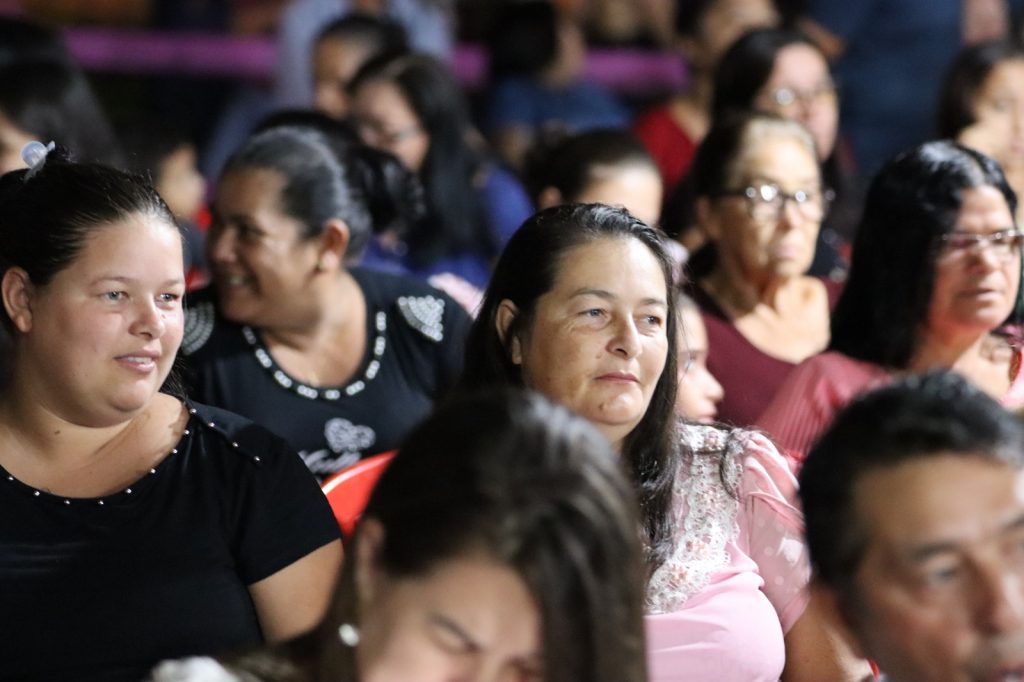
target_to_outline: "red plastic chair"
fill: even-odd
[[[375,484],[395,454],[394,450],[369,457],[335,474],[323,483],[322,490],[326,496],[346,540],[350,538],[363,511]]]

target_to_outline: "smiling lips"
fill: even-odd
[[[115,360],[132,371],[143,374],[147,374],[155,370],[157,360],[161,357],[161,353],[157,351],[148,351],[144,350],[128,354],[117,356]]]
[[[251,278],[245,275],[237,274],[233,274],[231,275],[223,275],[219,277],[219,282],[225,286],[231,288],[245,286],[251,282]]]

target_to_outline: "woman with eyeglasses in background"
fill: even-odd
[[[708,336],[708,368],[723,386],[725,395],[719,407],[719,419],[738,425],[749,425],[758,417],[784,379],[799,362],[825,348],[829,337],[829,311],[838,293],[838,284],[805,275],[813,256],[818,232],[828,204],[812,136],[801,124],[765,114],[746,113],[717,121],[697,152],[692,171],[695,215],[698,226],[715,246],[714,260],[703,277],[698,274],[689,291],[700,307]]]
[[[842,281],[847,268],[843,253],[852,237],[860,208],[852,184],[852,161],[839,143],[839,98],[827,59],[816,44],[803,34],[789,29],[761,28],[749,32],[736,41],[721,58],[715,73],[712,106],[712,120],[719,120],[731,113],[746,111],[766,112],[801,123],[811,133],[822,169],[823,183],[833,194],[829,210],[823,222],[809,273]]]
[[[757,423],[798,460],[841,407],[858,394],[899,374],[946,368],[957,371],[1012,409],[1024,403],[1024,378],[1020,370],[1021,352],[990,332],[1003,325],[1019,303],[1023,235],[1014,222],[1017,200],[997,162],[980,153],[947,140],[923,144],[890,160],[871,183],[853,251],[850,276],[833,315],[829,350],[806,361],[792,373]]]
[[[1024,189],[1024,47],[1017,42],[999,40],[982,43],[964,48],[953,63],[946,75],[939,101],[937,133],[939,137],[954,139],[994,158],[1003,170],[1011,187],[1018,193]]]
[[[470,124],[468,105],[458,83],[444,63],[424,54],[381,55],[365,64],[350,81],[351,117],[364,142],[395,155],[420,178],[426,194],[427,218],[422,229],[413,230],[406,241],[408,250],[404,264],[411,273],[426,277],[442,273],[454,274],[478,288],[487,285],[493,261],[516,228],[533,212],[533,206],[518,180],[490,156],[481,136]]]

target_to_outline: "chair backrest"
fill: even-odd
[[[346,540],[350,538],[377,481],[395,454],[394,450],[369,457],[335,474],[323,483],[322,489],[327,498]]]

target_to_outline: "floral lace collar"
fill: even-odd
[[[736,493],[741,475],[742,444],[727,431],[708,426],[686,425],[682,429],[682,441],[692,449],[693,457],[681,464],[674,489],[673,518],[677,532],[676,544],[672,554],[654,573],[647,587],[646,611],[652,614],[669,613],[680,609],[685,602],[708,585],[713,574],[729,564],[730,556],[726,545],[738,535],[739,500]]]

